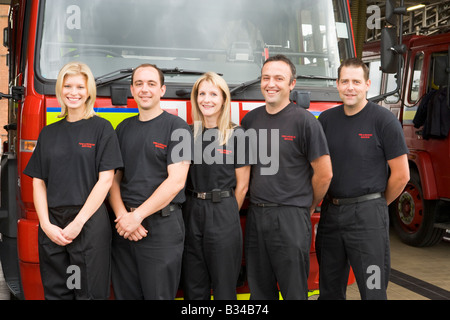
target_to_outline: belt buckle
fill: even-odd
[[[206,192],[200,192],[202,193],[197,193],[197,198],[199,198],[205,200],[206,198]]]

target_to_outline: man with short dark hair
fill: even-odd
[[[261,90],[267,104],[250,112],[244,118],[241,123],[246,130],[256,130],[259,150],[256,164],[252,166],[250,190],[250,206],[246,223],[245,246],[248,281],[252,299],[279,299],[278,283],[283,299],[307,299],[308,287],[307,282],[309,271],[309,252],[311,241],[311,223],[310,216],[325,194],[332,176],[331,163],[324,133],[317,119],[308,111],[290,102],[290,92],[296,85],[295,67],[287,57],[278,55],[268,59],[263,66],[261,76]],[[263,153],[280,162],[272,166],[279,169],[275,172],[266,171],[270,165],[261,160]]]
[[[135,69],[132,76],[131,92],[139,107],[139,114],[121,122],[116,129],[124,162],[124,169],[117,171],[110,193],[110,202],[117,218],[115,222],[117,231],[114,236],[112,249],[113,257],[112,279],[115,297],[119,299],[174,299],[179,285],[185,231],[180,205],[185,201],[184,189],[191,158],[192,137],[190,128],[185,121],[162,110],[160,100],[165,92],[162,74],[156,66],[145,64]],[[177,129],[186,135],[180,142],[172,140],[172,135]],[[181,155],[173,150],[179,149],[178,143],[186,143],[185,152]]]
[[[316,241],[317,258],[320,266],[319,273],[320,299],[345,299],[350,265],[355,275],[362,299],[387,299],[386,290],[389,278],[390,265],[388,205],[400,194],[409,179],[409,172],[407,156],[408,151],[400,122],[390,111],[366,99],[366,95],[370,85],[367,66],[360,59],[352,58],[343,62],[338,70],[337,88],[344,104],[323,112],[319,117],[328,141],[333,170],[333,177],[327,195],[323,201]]]

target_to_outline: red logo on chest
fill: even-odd
[[[293,141],[296,137],[297,136],[286,135],[282,135],[282,138],[286,141]]]
[[[163,144],[162,143],[154,142],[153,142],[153,144],[154,144],[156,148],[164,149],[168,146]]]
[[[91,143],[81,143],[80,141],[79,145],[83,148],[91,148],[95,147],[95,144]]]

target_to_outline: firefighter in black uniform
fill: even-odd
[[[94,77],[86,64],[73,62],[64,66],[58,76],[56,86],[56,95],[61,107],[60,121],[43,128],[32,156],[24,172],[33,178],[33,198],[40,225],[38,236],[40,268],[45,299],[105,299],[109,298],[110,280],[111,231],[107,209],[103,203],[114,178],[114,170],[122,166],[122,161],[117,137],[111,124],[106,120],[96,116],[93,108],[96,98],[96,89]],[[73,273],[73,281],[67,279]]]
[[[194,161],[190,169],[187,184],[187,199],[183,211],[186,228],[186,235],[183,265],[183,290],[185,299],[211,299],[211,288],[215,299],[236,299],[236,286],[242,261],[242,234],[239,211],[247,191],[250,171],[250,166],[246,164],[246,151],[243,130],[230,122],[231,99],[228,87],[224,79],[215,73],[209,72],[199,78],[193,87],[191,98],[194,127]]]
[[[289,96],[296,83],[295,67],[289,59],[282,55],[270,57],[262,66],[261,91],[265,98],[266,105],[249,112],[242,121],[242,125],[248,132],[255,130],[258,137],[258,162],[252,166],[250,185],[250,207],[247,218],[245,239],[246,264],[248,272],[248,280],[252,299],[279,299],[278,283],[283,299],[307,299],[308,287],[307,282],[309,270],[309,251],[311,243],[311,223],[310,216],[325,194],[331,179],[331,164],[325,137],[320,124],[310,112],[290,102]],[[273,160],[268,165],[263,156],[271,154]]]
[[[115,297],[119,299],[144,299],[148,300],[165,299],[174,299],[178,289],[181,273],[181,266],[184,243],[184,226],[181,209],[181,204],[185,201],[184,189],[191,158],[192,133],[185,121],[179,117],[163,111],[160,104],[160,98],[165,94],[164,75],[155,65],[145,64],[133,69],[131,91],[138,105],[139,114],[121,122],[116,129],[124,163],[124,169],[117,171],[110,193],[110,202],[116,216],[116,231],[113,236],[112,255],[112,278]]]
[[[401,192],[409,179],[409,171],[407,157],[408,152],[400,122],[390,111],[366,99],[366,94],[370,86],[369,71],[366,65],[358,59],[353,58],[343,62],[338,70],[337,86],[343,105],[323,112],[319,117],[328,141],[333,169],[333,177],[326,197],[323,202],[316,241],[317,256],[320,268],[319,273],[320,299],[345,299],[346,289],[350,265],[352,267],[362,299],[387,299],[386,290],[389,278],[390,263],[388,206]]]

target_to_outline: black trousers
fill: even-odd
[[[60,246],[51,241],[39,227],[38,234],[40,269],[45,299],[53,300],[60,299],[66,300],[77,299],[109,299],[110,291],[111,232],[110,220],[106,208],[103,204],[99,209],[85,224],[79,235],[68,246]],[[67,207],[63,208],[49,208],[49,218],[52,223],[62,228],[68,225],[78,213],[81,207]]]
[[[245,255],[251,299],[279,299],[278,283],[283,299],[299,299],[306,300],[308,296],[308,287],[307,282],[309,271],[309,255],[311,243],[311,221],[308,209],[290,206],[272,207],[258,207],[251,205],[247,216],[245,240]]]
[[[236,287],[242,262],[242,232],[238,207],[235,197],[222,198],[220,203],[214,203],[210,200],[196,199],[188,195],[183,211],[186,228],[186,237],[182,271],[184,297],[188,300],[195,299],[207,300],[211,299],[211,288],[215,300],[231,300],[236,299]]]
[[[355,204],[336,206],[325,200],[322,205],[321,216],[317,232],[316,243],[317,257],[319,264],[319,280],[320,294],[319,299],[330,299],[337,300],[346,298],[346,291],[350,266],[354,273],[362,299],[386,299],[386,291],[389,279],[390,265],[389,232],[389,226],[388,207],[384,198],[377,199]]]
[[[181,268],[185,231],[181,209],[177,209],[168,216],[164,217],[156,213],[144,219],[142,224],[148,231],[147,237],[139,241],[131,241],[123,238],[117,232],[113,230],[112,261],[112,280],[115,299],[134,300],[171,300],[175,299],[179,285],[181,273]]]

